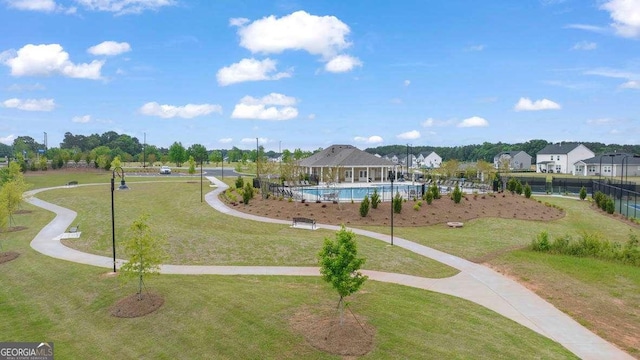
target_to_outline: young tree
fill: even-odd
[[[402,209],[403,198],[402,197],[399,192],[396,192],[396,193],[392,201],[393,211],[394,213],[399,214],[401,213]]]
[[[8,216],[8,212],[5,201],[4,201],[0,199],[0,234],[4,233],[6,231],[7,227]],[[2,243],[0,240],[0,252],[4,251],[3,250]]]
[[[371,197],[371,206],[373,209],[377,209],[377,208],[380,203],[381,202],[380,197],[377,191],[377,188],[374,188],[374,191]]]
[[[525,184],[524,191],[525,196],[528,200],[530,198],[532,194],[532,189],[528,182]],[[586,198],[586,195],[585,196]]]
[[[582,186],[579,193],[580,200],[584,200],[587,196],[587,191],[585,187],[583,186]]]
[[[209,157],[209,161],[213,162],[216,165],[214,166],[218,166],[218,163],[222,162],[222,154],[220,151],[216,150],[212,152]]]
[[[28,188],[28,187],[21,172],[13,173],[17,168],[12,168],[10,167],[8,172],[9,174],[0,189],[0,203],[6,210],[6,217],[8,217],[9,225],[10,226],[14,223],[13,219],[13,215],[18,209],[23,199],[23,194]]]
[[[196,168],[195,170],[196,162],[193,156],[189,156],[188,162],[189,164],[188,173],[192,175],[195,174],[196,170]]]
[[[200,144],[194,144],[188,149],[187,153],[194,158],[196,162],[200,164],[207,160],[208,158],[208,154],[205,146]]]
[[[460,203],[460,202],[462,198],[462,192],[457,183],[453,191],[452,192],[452,198],[456,204]]]
[[[143,215],[131,224],[129,238],[125,240],[124,247],[124,251],[130,260],[122,266],[120,274],[126,277],[138,279],[138,300],[142,300],[142,290],[145,278],[159,273],[159,266],[167,257],[163,247],[163,241],[159,238],[153,235],[150,228],[146,222],[146,216]]]
[[[119,156],[116,156],[111,162],[110,166],[110,170],[114,170],[122,166],[122,164],[121,160]]]
[[[323,248],[319,254],[320,270],[323,280],[331,284],[338,293],[340,297],[338,303],[338,307],[340,311],[340,324],[343,325],[343,316],[345,304],[344,298],[358,291],[367,278],[359,270],[366,260],[357,256],[357,246],[355,240],[355,233],[347,230],[343,225],[336,234],[335,241],[325,237]]]

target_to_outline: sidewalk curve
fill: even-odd
[[[363,271],[372,280],[398,284],[447,294],[466,299],[486,307],[535,331],[556,341],[583,359],[633,359],[631,356],[593,333],[559,310],[523,286],[486,267],[466,260],[395,236],[393,244],[460,270],[457,275],[444,279],[432,279],[408,275],[367,270]],[[62,187],[32,190],[24,194],[27,202],[55,213],[56,217],[39,232],[31,243],[31,247],[44,254],[56,258],[79,263],[107,268],[113,268],[113,258],[85,253],[67,247],[55,238],[66,231],[77,215],[74,211],[38,199],[33,196],[43,191]],[[160,272],[169,274],[259,275],[300,276],[320,276],[319,268],[315,267],[237,266],[162,265]],[[206,177],[218,187],[204,196],[207,203],[219,212],[251,220],[289,225],[289,221],[261,217],[240,212],[228,207],[218,199],[218,194],[227,188],[226,184],[214,177]],[[349,228],[357,234],[374,238],[389,243],[390,236],[354,228]],[[341,227],[333,225],[317,224],[317,228],[337,230]],[[125,260],[116,259],[118,268]]]

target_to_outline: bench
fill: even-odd
[[[300,217],[294,217],[293,220],[292,226],[295,227],[300,223],[309,224],[310,224],[312,229],[315,229],[316,223],[317,222],[313,219],[306,218]]]
[[[77,233],[79,228],[79,225],[75,225],[77,226],[74,226],[69,229],[69,233]]]
[[[66,183],[66,186],[76,186],[78,185],[78,181],[68,181],[70,182]]]

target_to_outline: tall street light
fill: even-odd
[[[111,185],[111,202],[112,236],[113,263],[113,272],[116,273],[116,256],[115,233],[115,226],[114,203],[115,179],[116,174],[120,177],[121,183],[118,188],[118,190],[125,190],[129,189],[125,182],[125,175],[124,171],[122,167],[119,166],[114,168],[112,172]]]

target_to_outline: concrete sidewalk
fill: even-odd
[[[448,294],[475,302],[492,310],[558,342],[583,359],[633,359],[631,356],[591,332],[538,296],[521,285],[484,266],[473,263],[466,260],[395,236],[393,244],[460,270],[460,274],[444,279],[432,279],[400,274],[371,271],[362,271],[373,280],[398,284]],[[113,258],[89,254],[68,248],[55,239],[71,225],[77,213],[30,196],[49,189],[39,189],[27,193],[27,202],[56,213],[56,218],[42,229],[31,243],[32,247],[43,254],[65,260],[108,268],[113,267]],[[319,269],[315,267],[225,266],[161,265],[161,273],[173,274],[259,275],[298,276],[319,276]],[[210,206],[223,213],[251,220],[289,225],[289,221],[265,218],[240,212],[229,208],[218,199],[218,194],[228,187],[214,176],[206,178],[218,186],[215,190],[205,195],[205,199]],[[374,238],[389,243],[389,236],[358,229],[350,229],[357,234]],[[319,229],[339,230],[339,226],[316,224]],[[119,268],[124,261],[118,258],[117,263]]]

